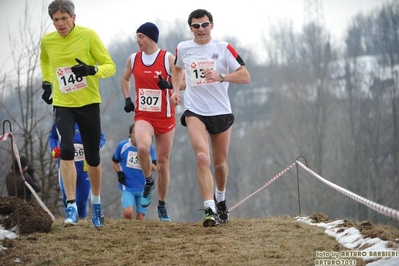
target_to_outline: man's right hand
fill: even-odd
[[[52,152],[52,156],[54,159],[58,159],[59,158],[61,154],[61,150],[60,147],[55,147]]]
[[[52,84],[50,82],[44,81],[42,83],[42,87],[43,91],[42,98],[47,104],[52,104],[52,97],[50,100],[50,97],[52,93]]]
[[[124,109],[126,113],[128,113],[134,111],[135,109],[134,103],[132,102],[130,97],[127,97],[125,100],[125,105]]]
[[[124,185],[126,185],[125,183],[126,179],[125,175],[122,171],[118,171],[117,173],[118,177],[118,182]]]
[[[170,98],[170,101],[172,105],[177,106],[180,104],[180,93],[178,92],[174,92]]]

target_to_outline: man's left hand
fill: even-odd
[[[82,76],[95,75],[97,72],[97,67],[89,65],[86,64],[77,58],[74,59],[79,63],[79,64],[72,67],[71,69],[73,73],[77,76]]]

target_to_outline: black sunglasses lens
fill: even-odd
[[[201,25],[204,29],[205,28],[208,27],[210,23],[211,22],[206,22],[202,23],[195,23],[191,24],[192,27],[196,29],[199,29]]]

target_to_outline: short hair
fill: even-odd
[[[130,125],[129,128],[129,135],[132,134],[132,133],[134,127],[134,123]]]
[[[29,161],[26,157],[22,156],[21,156],[19,161],[20,161],[22,169],[21,170],[22,170],[21,173],[25,167],[28,166],[29,162]],[[11,167],[11,168],[13,171],[15,166],[15,170],[18,171],[20,170],[18,165],[18,159],[16,158],[14,159],[14,163]]]
[[[193,17],[194,18],[197,19],[201,18],[205,16],[208,16],[210,22],[213,23],[213,18],[212,14],[208,11],[204,9],[197,9],[193,11],[192,11],[189,16],[188,19],[188,25],[191,26]]]
[[[75,7],[73,2],[69,0],[53,0],[48,7],[48,13],[51,19],[53,19],[53,15],[58,11],[62,12],[63,13],[67,13],[72,17],[75,13]]]

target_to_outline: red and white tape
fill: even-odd
[[[295,162],[308,172],[321,181],[330,187],[339,192],[349,197],[370,208],[386,216],[399,220],[399,211],[392,208],[387,207],[369,200],[354,193],[331,182],[323,178],[307,167],[299,161]]]

